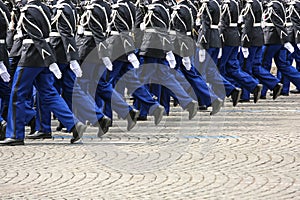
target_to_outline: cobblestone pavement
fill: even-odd
[[[274,102],[270,97],[255,104],[251,102],[240,104],[234,109],[228,100],[221,112],[211,118],[208,112],[199,112],[196,118],[189,122],[187,114],[178,107],[172,107],[172,111],[169,117],[165,118],[159,126],[155,127],[152,118],[145,122],[141,122],[130,132],[123,131],[126,125],[124,121],[117,119],[109,133],[100,139],[96,137],[97,128],[89,127],[81,143],[73,145],[69,144],[70,135],[66,133],[54,132],[54,140],[26,140],[26,146],[8,147],[0,147],[0,199],[153,199],[291,199],[300,199],[300,95],[292,95],[288,97],[280,97]],[[53,129],[58,124],[53,120]]]

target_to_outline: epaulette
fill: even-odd
[[[94,5],[87,5],[85,8],[88,10],[92,10],[94,7]]]
[[[112,10],[113,9],[115,9],[119,8],[119,4],[118,3],[116,4],[111,5]]]
[[[58,9],[63,9],[64,7],[64,5],[62,4],[56,4],[54,7]]]

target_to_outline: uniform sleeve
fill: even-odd
[[[100,8],[94,8],[92,12],[93,18],[90,23],[90,27],[93,33],[94,39],[98,49],[98,53],[99,57],[109,57],[109,53],[108,46],[106,39],[106,32],[105,32],[104,33],[98,25],[97,27],[97,23],[101,23],[102,27],[106,30],[103,31],[106,31],[107,28],[105,22],[106,24],[106,19],[102,19],[100,13],[102,13],[104,12],[98,9]],[[110,13],[108,9],[107,10],[107,15],[109,18],[110,14]],[[95,22],[96,21],[98,22]]]
[[[224,39],[224,34],[225,30],[229,28],[229,13],[227,13],[231,11],[229,11],[229,7],[228,3],[224,3],[222,7],[222,13],[220,23],[220,32],[222,44],[225,42]]]
[[[243,25],[242,31],[241,44],[242,47],[248,47],[248,49],[251,45],[251,42],[249,38],[249,34],[250,35],[253,28],[254,20],[252,13],[251,15],[252,9],[252,5],[249,3],[248,3],[245,8],[245,12],[242,13],[243,17],[244,24]]]
[[[25,13],[24,18],[22,23],[25,30],[34,43],[34,45],[44,60],[45,63],[47,67],[48,66],[53,63],[57,61],[56,60],[52,50],[49,44],[45,40],[42,32],[38,26],[35,22],[34,16],[32,16],[29,12],[25,11]]]
[[[200,27],[198,36],[197,45],[198,46],[203,49],[209,49],[209,43],[208,43],[210,32],[210,21],[209,16],[207,12],[208,11],[204,11],[201,16],[201,27]]]
[[[300,43],[300,3],[296,3],[294,6],[294,9],[291,16],[291,19],[294,26],[295,32],[295,41],[297,44]]]
[[[0,61],[5,61],[3,60],[7,59],[7,49],[5,41],[6,40],[8,25],[9,21],[11,17],[9,12],[5,5],[1,4],[0,5]]]
[[[58,32],[60,33],[61,37],[66,53],[67,59],[68,61],[75,60],[79,60],[79,58],[78,51],[76,46],[75,35],[76,21],[75,22],[76,17],[71,9],[66,6],[64,6],[63,11],[59,19],[58,20]]]
[[[283,19],[285,19],[285,13],[282,9],[280,5],[276,3],[275,3],[271,6],[273,6],[273,10],[271,16],[271,20],[272,22],[275,26],[277,32],[280,37],[281,43],[283,44],[287,42],[288,40],[288,36],[287,31],[285,27],[285,23]]]

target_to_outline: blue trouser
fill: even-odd
[[[109,81],[114,87],[118,93],[123,94],[125,86],[127,88],[129,93],[135,98],[140,101],[143,106],[147,111],[150,115],[152,115],[154,110],[159,106],[159,103],[153,99],[147,88],[140,81],[136,71],[130,63],[117,60],[113,62],[113,69],[111,72],[107,72],[109,75]]]
[[[8,138],[24,139],[25,133],[25,119],[27,115],[25,107],[26,107],[26,99],[30,93],[33,85],[34,85],[39,93],[39,97],[43,103],[43,106],[47,106],[47,108],[53,112],[64,125],[68,130],[71,130],[78,120],[75,118],[65,102],[58,94],[56,90],[53,86],[54,80],[53,74],[49,70],[47,67],[17,67],[14,77],[12,86],[12,90],[10,98],[6,136]]]
[[[289,53],[288,57],[289,65],[293,65],[293,60],[295,60],[296,64],[296,68],[300,73],[300,51],[296,44],[294,44],[294,50],[295,50],[292,54],[288,52]],[[280,73],[280,71],[278,71],[277,75],[278,79],[280,79],[283,84],[283,88],[281,94],[289,94],[290,84],[290,82],[288,78]],[[300,90],[300,88],[298,88],[296,89]]]
[[[238,51],[239,47],[228,46],[224,46],[222,50],[222,56],[220,64],[220,68],[223,69],[224,67],[226,76],[233,79],[234,81],[247,90],[252,92],[259,83],[259,82],[247,73],[241,70],[240,64],[237,55],[238,57]]]
[[[56,78],[56,84],[61,84],[56,87],[62,88],[62,96],[69,108],[76,116],[79,120],[84,122],[87,120],[93,124],[97,123],[99,119],[103,118],[104,115],[101,110],[96,104],[93,98],[88,94],[81,90],[80,85],[76,81],[76,77],[74,73],[70,68],[68,64],[59,64],[59,67],[62,73],[62,78],[58,80]],[[40,111],[39,112],[42,116],[38,117],[41,118],[46,122],[51,121],[51,114],[49,109],[44,106],[39,107]],[[48,126],[42,127],[36,127],[37,130],[51,130],[50,127],[51,124],[48,124]],[[40,102],[43,104],[43,101]]]
[[[253,46],[249,48],[249,55],[247,59],[243,58],[243,54],[241,52],[240,55],[241,59],[243,68],[244,71],[258,79],[260,83],[261,83],[268,88],[268,89],[273,90],[276,85],[279,81],[276,77],[271,74],[270,71],[262,67],[263,47]],[[250,99],[250,93],[246,88],[243,92],[241,99],[248,100]]]
[[[278,70],[279,71],[290,81],[298,88],[300,88],[300,72],[292,66],[291,67],[290,62],[288,59],[289,54],[287,49],[284,48],[283,45],[266,45],[264,48],[264,54],[263,59],[262,66],[269,71],[271,70],[272,62],[273,57]],[[262,96],[266,96],[267,89],[268,88],[264,86],[262,93]]]
[[[208,87],[205,81],[197,71],[193,64],[190,70],[187,70],[183,64],[182,63],[182,57],[178,56],[176,56],[176,60],[177,66],[175,69],[177,70],[178,74],[182,73],[189,84],[192,88],[197,98],[197,99],[200,103],[200,105],[203,105],[210,106],[212,102],[216,100],[218,98],[211,89],[212,88]]]
[[[212,85],[213,90],[217,96],[223,99],[226,97],[224,96],[230,96],[232,91],[235,89],[235,86],[233,85],[228,81],[220,74],[216,65],[218,61],[218,58],[219,48],[209,48],[206,52],[206,57],[204,62],[199,64],[199,66],[196,66],[200,74],[204,79],[206,81]],[[198,55],[199,50],[198,50],[195,57],[195,60],[199,60],[199,53]]]
[[[193,100],[186,92],[184,89],[176,79],[174,75],[175,70],[170,69],[169,65],[166,59],[161,58],[145,57],[141,57],[142,62],[140,62],[144,64],[137,70],[140,79],[143,84],[153,83],[161,85],[167,88],[172,91],[178,100],[182,108],[185,109],[189,103]]]
[[[9,105],[9,101],[11,90],[8,84],[9,83],[4,82],[0,76],[0,94],[1,102],[0,106],[1,104],[0,118],[0,122],[3,121],[2,115],[3,111],[3,109]],[[6,117],[5,115],[4,118]],[[4,120],[6,120],[5,118]]]
[[[165,107],[165,111],[168,115],[169,112],[168,108],[169,107],[165,106],[166,102],[169,102],[169,99],[162,98],[165,96],[162,96],[163,86],[162,86],[158,84],[144,84],[145,88],[149,91],[152,97],[155,96],[157,97],[157,101],[162,105]],[[145,117],[148,115],[148,112],[146,108],[138,99],[134,99],[134,107],[140,111],[140,116]]]
[[[105,72],[101,75],[100,80],[99,80],[97,85],[95,97],[97,105],[101,106],[101,102],[103,99],[106,105],[105,108],[105,114],[111,118],[113,117],[112,112],[112,110],[115,110],[120,117],[124,119],[125,119],[128,114],[132,109],[132,107],[128,105],[121,95],[113,88],[112,84],[106,81],[107,71],[106,69]],[[105,65],[101,67],[105,69]]]

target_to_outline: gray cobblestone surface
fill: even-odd
[[[69,144],[70,135],[62,132],[53,132],[54,140],[26,140],[26,146],[8,147],[0,147],[0,199],[171,199],[300,199],[300,95],[292,95],[288,97],[280,97],[274,102],[270,97],[255,104],[251,102],[241,104],[233,108],[228,100],[221,112],[211,118],[208,112],[199,112],[196,118],[189,122],[187,114],[178,107],[172,107],[172,111],[169,117],[165,117],[160,125],[155,127],[151,116],[147,122],[141,122],[130,132],[123,131],[126,126],[125,122],[117,119],[109,133],[100,139],[96,137],[97,128],[89,127],[81,143],[73,145]],[[53,129],[58,124],[53,120]]]

